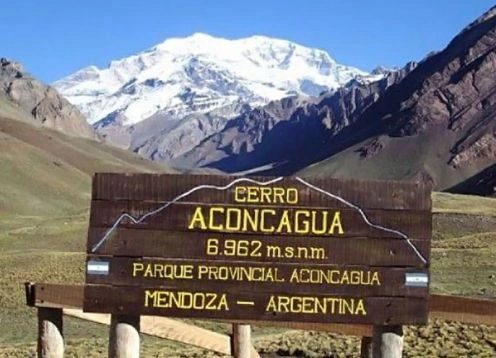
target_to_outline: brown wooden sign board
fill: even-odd
[[[416,182],[380,182],[290,177],[248,177],[154,174],[115,174],[99,173],[94,176],[87,250],[86,282],[84,292],[84,311],[90,312],[218,319],[330,323],[360,323],[386,325],[427,323],[428,310],[430,240],[432,232],[430,185]]]

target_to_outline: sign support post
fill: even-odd
[[[403,349],[403,330],[402,326],[374,326],[373,337],[372,339],[373,343],[373,358],[401,358]]]
[[[111,316],[111,320],[109,336],[109,350],[108,354],[109,358],[139,358],[140,346],[140,339],[139,335],[140,329],[140,316],[121,315],[113,314]]]
[[[252,348],[251,339],[251,326],[247,324],[233,324],[233,335],[232,342],[233,348],[232,348],[235,358],[251,358],[251,352]]]
[[[37,353],[39,358],[63,358],[64,354],[63,325],[62,309],[56,308],[40,307],[38,310],[38,330],[39,328]]]
[[[363,336],[361,340],[360,355],[361,358],[372,358],[372,337]]]

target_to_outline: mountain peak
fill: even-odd
[[[178,37],[173,37],[167,38],[163,41],[157,45],[152,48],[159,48],[165,47],[169,44],[171,43],[182,42],[182,43],[189,42],[202,42],[216,40],[223,40],[225,39],[215,37],[211,35],[205,33],[199,32],[195,32],[190,35],[186,36]]]
[[[202,39],[210,39],[214,38],[214,37],[206,33],[200,32],[196,32],[189,36],[189,37],[193,38]]]
[[[3,58],[0,58],[0,68],[4,71],[10,70],[13,71],[21,73],[25,71],[24,70],[23,65],[18,62],[5,58],[1,57]]]
[[[219,50],[218,46],[225,45],[231,41],[225,38],[217,37],[201,32],[197,32],[188,36],[182,37],[174,37],[168,38],[145,52],[171,53],[176,54],[194,53],[209,52]]]
[[[390,69],[390,68],[380,65],[376,67],[371,71],[372,76],[373,75],[377,75],[381,74],[383,75],[389,73],[389,72],[397,70],[397,68]]]
[[[466,27],[462,32],[463,32],[467,31],[476,26],[496,16],[496,5],[492,7],[478,18]]]
[[[234,40],[216,37],[199,32],[186,37],[168,39],[150,49],[128,57],[112,61],[108,68],[100,69],[90,66],[56,82],[55,87],[82,110],[92,123],[119,115],[125,124],[134,124],[158,113],[180,118],[192,113],[205,113],[215,109],[242,102],[251,105],[261,105],[291,95],[316,96],[323,91],[336,89],[356,77],[366,75],[363,71],[336,63],[326,51],[307,47],[285,40],[258,35]]]

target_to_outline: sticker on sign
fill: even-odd
[[[103,261],[88,261],[87,264],[87,273],[91,275],[108,275],[109,273],[109,262]]]
[[[405,285],[407,286],[422,287],[427,287],[428,285],[429,279],[427,274],[425,273],[406,273],[405,276]]]

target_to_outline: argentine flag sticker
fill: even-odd
[[[406,286],[415,287],[427,287],[429,282],[428,274],[424,273],[406,273],[405,276],[405,284]]]
[[[87,273],[91,275],[108,275],[109,273],[109,262],[107,261],[101,261],[91,260],[87,262]]]

